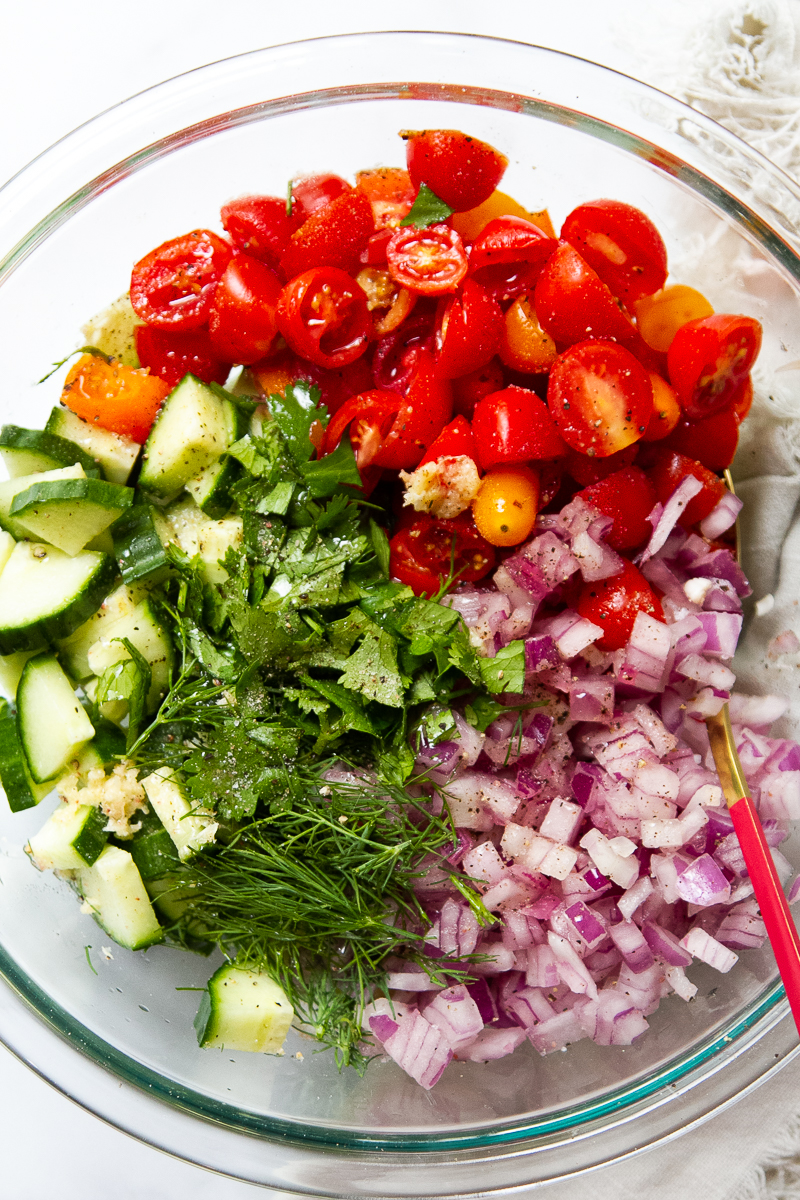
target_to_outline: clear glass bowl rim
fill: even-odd
[[[397,97],[409,84],[393,82],[398,72],[367,82],[343,82],[303,93],[281,93],[267,100],[245,95],[254,86],[265,87],[258,71],[298,48],[318,65],[345,73],[349,47],[397,56],[410,39],[425,39],[434,62],[437,48],[492,46],[497,54],[521,54],[531,61],[556,63],[564,79],[563,95],[600,84],[603,97],[613,84],[628,96],[654,100],[676,123],[687,122],[726,151],[730,162],[748,165],[771,183],[771,201],[754,196],[700,147],[665,129],[656,144],[633,128],[621,129],[602,115],[592,115],[525,91],[484,85],[453,85],[452,80],[418,76],[419,98],[480,103],[491,99],[547,121],[568,113],[574,126],[643,158],[680,181],[744,227],[763,248],[800,282],[800,228],[785,228],[780,235],[770,223],[783,196],[790,211],[800,202],[800,189],[790,177],[723,128],[668,95],[604,67],[550,49],[475,35],[412,31],[388,31],[313,39],[257,50],[189,71],[136,95],[87,122],[42,153],[0,189],[0,251],[0,286],[38,245],[75,212],[127,174],[190,141],[300,105],[313,108],[324,104]],[[468,1129],[461,1135],[438,1131],[428,1137],[400,1134],[367,1138],[346,1129],[325,1128],[249,1114],[176,1084],[109,1046],[57,1005],[0,949],[0,974],[41,1020],[73,1047],[120,1078],[184,1111],[263,1138],[366,1152],[456,1152],[514,1145],[534,1149],[536,1140],[646,1104],[663,1103],[681,1093],[666,1090],[677,1082],[699,1086],[780,1022],[789,1030],[788,1006],[780,979],[773,978],[753,1001],[713,1037],[644,1078],[606,1093],[599,1099],[559,1110],[543,1121],[503,1121],[491,1129]],[[200,107],[200,119],[175,125],[186,106]],[[371,77],[380,74],[374,53],[367,57]],[[139,145],[145,126],[153,136],[144,148]],[[203,88],[213,100],[196,103]],[[10,1046],[25,1059],[24,1047]]]

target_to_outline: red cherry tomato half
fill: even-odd
[[[558,458],[566,452],[566,447],[544,402],[533,392],[516,385],[482,398],[476,405],[472,425],[482,464],[486,470],[502,464],[519,464],[533,459],[542,460]]]
[[[477,370],[456,378],[452,382],[454,411],[464,416],[467,420],[471,420],[477,403],[481,398],[503,388],[505,381],[504,372],[499,361],[494,357],[484,366]]]
[[[334,267],[323,267],[308,271],[291,280],[281,292],[277,309],[277,326],[293,351],[322,367],[339,368],[351,363],[366,350],[372,325],[364,292],[346,272]]]
[[[653,408],[652,386],[647,372],[628,350],[612,342],[586,341],[573,346],[557,358],[549,376],[547,403],[560,434],[571,448],[593,457],[606,457],[639,440],[647,428]]]
[[[302,177],[293,181],[291,193],[292,216],[297,209],[298,218],[304,221],[319,209],[324,207],[347,192],[352,190],[351,185],[340,176],[333,174],[322,174]]]
[[[209,330],[213,349],[221,360],[243,364],[250,364],[264,357],[268,351],[277,332],[276,308],[283,286],[274,271],[256,258],[239,253],[232,258],[216,288],[209,312]]]
[[[400,136],[406,140],[407,165],[412,182],[417,190],[423,182],[455,212],[465,212],[483,203],[497,187],[508,164],[508,159],[492,146],[456,130],[428,130],[424,131],[403,131]]]
[[[747,315],[717,314],[691,321],[679,328],[670,346],[667,357],[669,376],[685,414],[690,420],[699,420],[723,409],[732,402],[743,380],[747,377],[760,349],[762,332],[760,323]]]
[[[647,518],[658,501],[655,488],[643,471],[637,467],[629,467],[616,472],[576,493],[588,504],[597,509],[601,514],[612,518],[614,523],[611,529],[605,536],[605,541],[614,549],[620,551],[632,550],[642,545],[649,539],[653,528]]]
[[[749,412],[753,402],[753,388],[752,381],[749,375],[742,380],[737,388],[731,401],[731,407],[740,423],[745,419]]]
[[[642,574],[632,563],[626,562],[621,572],[604,580],[584,584],[580,592],[576,607],[579,614],[604,630],[603,636],[595,643],[601,650],[610,651],[621,649],[629,640],[637,614],[643,612],[663,622],[664,614],[659,600]]]
[[[366,196],[355,189],[351,189],[327,204],[315,210],[292,235],[288,246],[281,258],[281,268],[288,279],[317,267],[330,266],[349,271],[358,270],[361,253],[365,250],[374,231],[372,208]]]
[[[709,417],[696,421],[680,420],[664,445],[687,457],[699,461],[712,472],[719,472],[730,466],[734,458],[738,442],[739,419],[733,409],[726,409]]]
[[[373,356],[373,372],[375,384],[379,389],[395,391],[405,394],[415,371],[420,354],[423,350],[430,351],[434,347],[433,313],[416,313],[412,318],[403,322],[398,328],[383,336],[377,343]]]
[[[442,457],[468,456],[473,460],[480,471],[481,464],[476,440],[472,430],[464,417],[459,415],[444,428],[425,453],[417,466],[435,461]]]
[[[436,338],[437,353],[436,358],[437,369],[443,377],[452,378],[480,369],[493,357],[499,345],[504,325],[503,314],[498,304],[479,284],[468,278],[454,297],[440,300]]]
[[[297,215],[287,216],[285,198],[266,196],[243,196],[223,206],[221,210],[221,218],[223,226],[238,248],[249,255],[262,261],[274,269],[278,268],[282,255],[288,246],[291,235],[299,226],[301,218]]]
[[[156,375],[172,388],[188,373],[204,382],[223,384],[230,370],[232,360],[225,362],[217,357],[206,329],[188,331],[161,329],[145,325],[136,326],[135,335],[137,353],[142,367],[147,367],[152,375]]]
[[[638,334],[629,318],[620,308],[606,285],[573,247],[562,243],[544,265],[536,285],[534,295],[535,312],[541,327],[559,344],[568,346],[588,338],[613,339],[625,345],[639,341]]]
[[[413,226],[399,229],[387,244],[386,253],[388,269],[396,281],[410,290],[427,295],[436,295],[455,290],[467,274],[468,262],[465,249],[458,233],[447,225],[439,224],[420,229]]]
[[[726,490],[724,482],[700,462],[666,448],[658,450],[653,464],[648,472],[661,504],[666,503],[683,479],[691,475],[698,479],[703,486],[700,492],[690,500],[679,519],[679,523],[685,528],[689,528],[701,521],[716,507]]]
[[[338,446],[344,433],[348,429],[358,468],[362,471],[373,464],[376,455],[396,421],[397,416],[403,405],[402,399],[393,393],[371,390],[352,397],[344,403],[328,424],[322,447],[322,456],[332,453]]]
[[[130,300],[136,314],[147,323],[160,328],[181,329],[197,329],[206,322],[214,290],[232,255],[231,246],[211,231],[200,229],[163,243],[140,260],[133,268],[130,289]]]
[[[374,460],[376,466],[398,470],[416,467],[425,451],[434,441],[452,417],[452,395],[449,383],[441,379],[436,372],[432,355],[427,351],[421,351],[407,391],[395,422]]]
[[[469,253],[469,274],[497,300],[513,299],[533,287],[544,263],[557,248],[557,241],[549,237],[537,226],[519,217],[503,216],[490,221],[474,241]]]
[[[658,291],[663,287],[667,274],[667,253],[663,240],[653,222],[640,210],[628,204],[614,200],[598,200],[582,204],[567,216],[561,231],[561,237],[575,248],[615,295],[629,303]]]
[[[583,488],[606,478],[617,471],[632,465],[639,451],[639,444],[635,443],[605,458],[591,457],[573,450],[569,450],[563,465],[568,474]]]
[[[438,519],[423,515],[399,530],[390,541],[390,570],[392,576],[413,589],[417,595],[435,595],[439,590],[443,580],[450,575],[451,564],[459,582],[473,582],[482,578],[492,570],[495,564],[495,551],[476,531],[471,513],[466,512],[451,520]]]

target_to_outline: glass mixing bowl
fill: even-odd
[[[80,324],[125,290],[132,263],[151,247],[188,229],[215,223],[221,201],[246,192],[282,193],[288,177],[328,169],[341,173],[403,161],[400,128],[457,127],[500,147],[511,161],[502,187],[533,211],[548,206],[556,227],[577,203],[600,196],[615,196],[646,209],[665,236],[676,279],[699,284],[718,310],[750,312],[766,325],[762,370],[766,375],[800,356],[800,193],[786,176],[725,131],[667,96],[601,67],[536,47],[467,36],[430,33],[377,33],[285,45],[208,66],[143,93],[88,123],[36,160],[4,189],[0,234],[0,334],[4,342],[2,419],[39,427],[58,396],[59,381],[34,382],[78,343]],[[209,970],[208,960],[158,947],[143,954],[101,949],[108,940],[60,881],[33,871],[21,848],[43,819],[41,810],[12,816],[4,808],[0,815],[0,969],[8,985],[0,990],[0,1032],[6,1044],[69,1095],[126,1131],[202,1165],[288,1191],[318,1195],[443,1196],[500,1193],[611,1161],[686,1129],[765,1079],[794,1049],[796,1037],[770,952],[746,952],[729,976],[693,967],[700,994],[689,1006],[674,996],[661,1005],[646,1036],[629,1048],[599,1048],[587,1041],[543,1059],[527,1044],[512,1057],[489,1065],[453,1064],[432,1093],[423,1092],[391,1063],[373,1064],[364,1078],[337,1072],[331,1056],[292,1032],[283,1058],[198,1050],[191,1023]],[[800,862],[796,838],[787,853]]]

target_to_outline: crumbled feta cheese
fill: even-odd
[[[100,767],[89,771],[83,787],[77,770],[73,770],[58,781],[57,790],[62,799],[68,803],[78,805],[91,804],[100,808],[107,818],[106,830],[123,839],[131,837],[141,827],[139,823],[131,824],[131,818],[137,811],[147,808],[147,797],[138,777],[137,769],[122,763],[116,765],[108,777]]]
[[[467,455],[443,457],[418,467],[413,473],[399,472],[406,486],[404,504],[412,506],[416,511],[425,512],[442,519],[452,519],[467,509],[477,494],[480,486],[480,478],[474,461]]]

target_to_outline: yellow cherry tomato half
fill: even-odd
[[[550,237],[556,237],[547,209],[531,213],[510,196],[496,189],[481,205],[461,213],[454,213],[450,222],[464,240],[473,241],[490,221],[502,216],[518,216],[538,226]]]
[[[674,389],[659,375],[655,372],[648,372],[653,388],[653,412],[642,439],[646,442],[661,440],[673,431],[681,417],[681,409]]]
[[[714,310],[711,304],[699,291],[684,285],[672,285],[651,296],[645,297],[635,303],[633,308],[640,334],[649,347],[660,352],[667,352],[678,329],[689,321],[713,315]]]
[[[556,343],[540,326],[531,301],[527,296],[520,296],[505,313],[505,327],[501,337],[499,356],[507,366],[524,373],[547,373],[557,357]]]
[[[527,466],[498,466],[485,476],[472,506],[473,516],[477,528],[482,537],[493,546],[509,547],[519,545],[531,534],[536,520],[539,498],[539,475]]]

